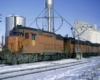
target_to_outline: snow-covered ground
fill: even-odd
[[[61,66],[65,64],[68,65],[69,65],[69,63],[73,64],[75,62],[83,61],[81,62],[91,61],[91,62],[84,64],[77,65],[63,68],[55,70],[54,70],[43,72],[38,73],[34,74],[29,74],[21,76],[19,76],[11,78],[3,79],[4,80],[100,80],[100,57],[97,57],[93,58],[79,60],[73,59],[67,59],[56,61],[41,62],[33,63],[25,64],[10,66],[4,65],[6,66],[0,67],[0,78],[5,77],[8,75],[16,74],[16,73],[8,74],[10,73],[6,74],[5,73],[5,72],[16,71],[18,70],[31,69],[26,72],[30,72],[35,70],[34,69],[37,68],[49,66],[53,66],[56,65],[61,64]],[[17,74],[21,74],[21,72],[20,70]],[[31,68],[35,68],[33,69]],[[2,74],[3,73],[5,74]]]
[[[14,71],[21,70],[34,68],[38,68],[43,67],[50,66],[54,65],[59,64],[69,63],[78,61],[79,60],[71,59],[62,59],[64,60],[54,61],[46,61],[42,62],[30,63],[17,65],[12,66],[4,65],[6,66],[0,65],[4,67],[0,67],[0,73],[5,72]]]

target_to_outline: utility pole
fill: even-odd
[[[80,34],[76,28],[75,29],[77,33],[78,34],[73,37],[76,38],[77,36],[78,40],[77,38],[76,43],[77,46],[75,50],[76,52],[76,57],[79,58],[79,56],[81,60],[82,56],[82,53],[79,48],[80,46],[80,36],[89,28],[85,27],[85,28]],[[81,29],[82,29],[82,28],[81,27]]]

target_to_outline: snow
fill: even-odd
[[[58,64],[71,63],[74,64],[71,62],[83,61],[83,62],[91,60],[91,62],[89,63],[77,65],[69,67],[59,69],[50,71],[48,71],[40,73],[32,74],[21,76],[16,77],[12,78],[4,79],[2,80],[100,80],[100,57],[95,57],[93,58],[89,58],[87,59],[83,58],[82,60],[70,59],[65,59],[57,61],[53,61],[41,62],[26,64],[17,65],[13,66],[8,66],[0,67],[0,73],[4,72],[15,71],[25,69],[36,68],[47,66],[52,66]],[[12,75],[21,74],[23,73],[19,71],[19,72],[16,73],[16,72],[9,74],[10,73],[6,74],[0,75],[0,78],[6,77]],[[36,71],[34,70],[35,69],[26,71],[28,73],[33,72],[31,71]],[[70,64],[66,64],[68,65]],[[25,73],[25,71],[23,72]]]
[[[0,68],[0,73],[5,72],[14,71],[27,69],[36,68],[44,67],[53,65],[58,64],[65,63],[69,63],[77,61],[78,60],[72,59],[67,59],[69,60],[64,59],[63,60],[55,61],[49,61],[41,62],[31,63],[23,64],[19,65],[9,66],[8,65]]]

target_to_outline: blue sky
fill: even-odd
[[[61,15],[71,24],[74,26],[74,21],[77,20],[82,20],[87,22],[91,24],[98,24],[96,25],[100,26],[100,0],[54,0],[54,9]],[[37,17],[44,8],[45,6],[45,0],[0,0],[0,14],[2,14],[1,18],[2,22],[0,24],[0,29],[2,29],[2,31],[0,31],[0,38],[1,36],[1,35],[5,35],[5,17],[14,13],[14,14],[24,16],[26,19],[26,26],[29,26],[33,20]],[[71,29],[70,31],[70,26],[65,22],[64,21],[62,28],[58,31],[56,32],[59,34],[63,35],[63,36],[67,34],[70,36],[72,36]],[[60,23],[60,18],[59,20],[59,24],[56,20],[55,27],[56,30],[59,27]],[[35,26],[34,24],[30,27],[37,28],[36,25]]]

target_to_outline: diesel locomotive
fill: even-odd
[[[55,60],[57,60],[65,58],[75,58],[76,56],[77,47],[82,53],[83,57],[95,56],[100,55],[100,44],[94,44],[87,41],[83,41],[75,40],[75,38],[65,37],[61,36],[61,35],[46,31],[38,29],[26,27],[21,27],[23,26],[19,25],[15,27],[9,32],[10,36],[6,37],[6,44],[2,52],[0,52],[0,60],[2,63],[11,64],[17,64],[28,63],[40,61]]]
[[[66,54],[64,51],[64,47],[63,36],[59,35],[58,35],[54,33],[49,32],[38,29],[31,28],[18,26],[16,27],[14,27],[13,30],[11,30],[9,34],[11,35],[8,37],[6,37],[6,46],[9,51],[3,52],[0,54],[0,59],[5,63],[13,64],[20,63],[34,62],[39,61],[50,60],[54,60],[63,58],[67,55]]]

